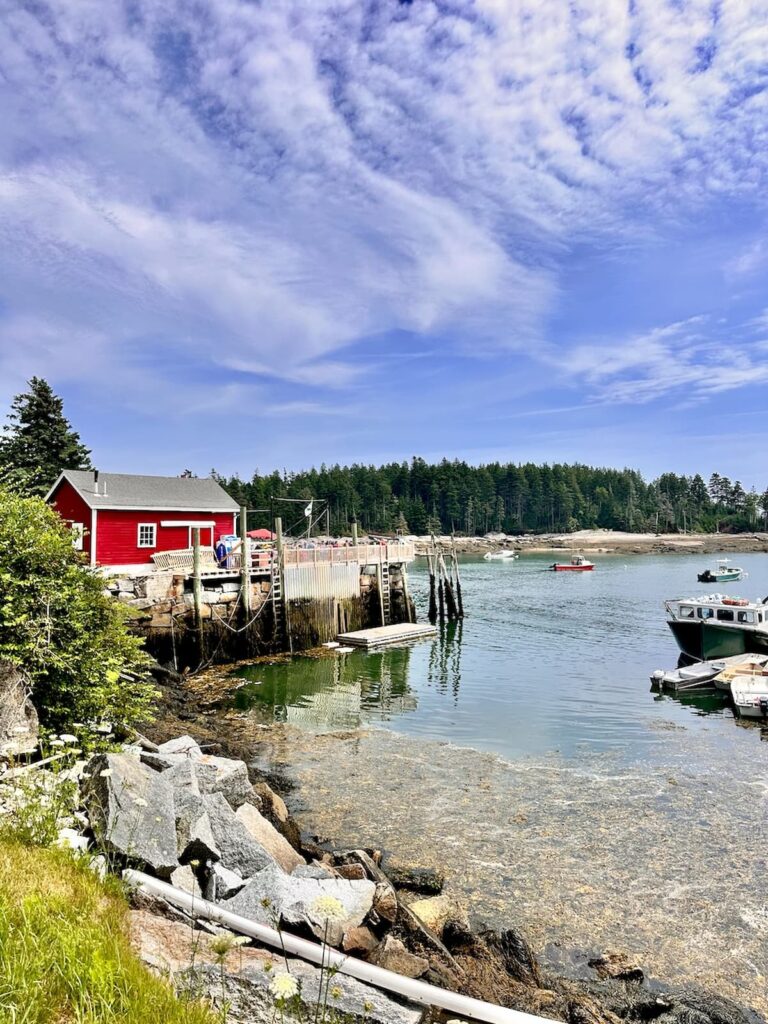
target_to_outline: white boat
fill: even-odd
[[[768,718],[768,656],[754,656],[738,664],[728,666],[717,678],[718,688],[722,688],[724,684],[728,685],[737,714],[746,717],[764,719]]]
[[[511,560],[519,557],[514,551],[506,550],[494,552],[486,552],[484,555],[484,560]]]

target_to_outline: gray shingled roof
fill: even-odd
[[[94,484],[94,472],[88,471],[64,470],[63,475],[77,490],[86,503],[92,508],[136,507],[150,509],[175,509],[202,512],[233,512],[238,510],[238,505],[213,478],[188,478],[99,473],[98,490],[96,495]]]

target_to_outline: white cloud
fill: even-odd
[[[731,330],[724,329],[714,341],[709,337],[707,317],[697,316],[643,333],[605,343],[580,345],[560,358],[560,367],[590,385],[596,400],[605,404],[629,403],[641,404],[665,398],[672,392],[680,392],[681,400],[696,401],[709,396],[768,381],[768,362],[765,342],[745,338],[747,324]]]
[[[768,122],[760,88],[767,33],[758,2],[670,4],[646,0],[631,7],[604,0],[545,5],[536,0],[485,0],[481,3],[376,5],[353,0],[285,0],[259,5],[240,0],[183,4],[178,0],[72,0],[64,4],[26,8],[8,2],[0,27],[4,119],[0,135],[0,262],[11,320],[24,326],[12,360],[21,375],[37,370],[44,351],[63,377],[72,372],[54,339],[81,339],[93,376],[126,366],[139,380],[152,346],[192,362],[324,388],[355,383],[360,371],[339,354],[343,347],[394,328],[480,352],[502,345],[549,358],[545,324],[558,296],[557,263],[568,246],[586,239],[613,246],[652,230],[657,218],[676,216],[717,194],[760,196],[768,168]],[[656,382],[671,345],[650,334],[631,356],[610,355],[613,376],[631,372],[634,358]],[[691,341],[666,378],[688,382],[705,350]],[[589,350],[575,351],[569,365],[600,389],[609,372],[592,370]],[[720,382],[739,380],[743,369],[726,361],[719,369]],[[748,272],[760,249],[735,261],[735,272]],[[39,335],[29,328],[46,311]]]

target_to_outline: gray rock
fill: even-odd
[[[201,792],[205,794],[222,793],[230,805],[235,810],[245,803],[254,799],[254,791],[249,779],[247,768],[244,762],[210,755],[205,755],[193,761]]]
[[[203,754],[202,750],[196,741],[191,736],[183,736],[164,742],[158,746],[158,752],[162,754],[183,754],[195,757],[201,757]]]
[[[167,778],[173,788],[175,797],[181,795],[190,795],[195,796],[199,799],[201,793],[196,772],[192,760],[184,756],[183,759],[175,763],[162,773]]]
[[[303,859],[269,821],[252,804],[246,803],[237,808],[236,815],[243,823],[248,831],[255,840],[268,851],[283,870],[289,873],[305,863]]]
[[[225,903],[227,909],[264,924],[271,924],[273,916],[279,916],[285,923],[306,925],[320,939],[326,939],[331,945],[340,946],[345,931],[362,923],[372,907],[375,890],[374,884],[368,880],[353,881],[337,878],[325,878],[317,879],[285,874],[276,864],[254,875],[240,893]],[[332,915],[320,904],[323,896],[336,902],[339,908],[338,915]]]
[[[165,778],[142,765],[137,758],[127,754],[100,754],[92,758],[87,766],[88,776],[82,788],[84,801],[97,841],[105,850],[142,863],[162,877],[168,877],[177,865],[177,844],[173,788]]]
[[[222,857],[221,851],[214,835],[209,815],[206,811],[199,813],[199,809],[197,815],[190,824],[185,842],[179,858],[182,863],[187,864],[195,860],[201,864],[220,861]]]
[[[316,863],[308,864],[301,863],[291,873],[296,877],[318,879],[324,879],[337,877],[332,869]]]
[[[421,1009],[411,1004],[400,1003],[381,992],[350,977],[337,975],[331,983],[327,998],[327,1015],[330,1019],[364,1022],[368,1024],[418,1024],[422,1014]],[[269,987],[276,975],[285,972],[285,963],[275,960],[274,968],[269,971],[249,958],[241,969],[226,974],[224,993],[231,1019],[249,1024],[273,1024],[276,1012],[274,999]],[[324,1003],[327,980],[315,966],[297,960],[289,960],[290,973],[300,985],[301,1019],[312,1020],[315,1013],[315,1007]],[[222,988],[219,968],[206,964],[199,967],[194,981],[200,979],[214,1006],[220,1008],[222,1003]],[[286,1021],[297,1019],[289,1012],[285,1014]]]
[[[222,793],[216,792],[203,795],[202,806],[208,817],[214,842],[220,853],[224,866],[240,874],[243,878],[247,878],[266,868],[276,867],[275,862],[269,853],[250,834],[243,823],[235,814]]]
[[[239,874],[230,870],[220,863],[215,863],[211,870],[211,877],[213,881],[211,899],[215,902],[228,899],[235,895],[245,886],[246,882]]]
[[[132,910],[131,927],[141,959],[164,977],[172,976],[180,987],[208,997],[217,1009],[223,1009],[223,1002],[228,1003],[226,1019],[243,1024],[275,1024],[276,1008],[270,986],[276,976],[287,971],[297,982],[301,991],[302,1008],[299,1016],[305,1020],[315,1019],[315,1005],[324,1001],[321,992],[321,972],[318,967],[296,959],[285,961],[279,953],[250,947],[232,949],[223,959],[224,977],[211,946],[213,939],[190,930],[189,926],[142,910]],[[326,1018],[342,1021],[365,1021],[369,1024],[418,1024],[423,1011],[412,1004],[394,1000],[378,990],[339,973],[331,982]],[[292,1013],[286,1012],[285,1022],[296,1020]]]
[[[161,772],[166,770],[179,763],[183,759],[188,761],[187,755],[173,754],[168,754],[142,749],[141,758],[142,763],[155,770]]]
[[[194,872],[191,867],[185,865],[177,868],[170,876],[170,883],[175,887],[202,898],[202,894]]]

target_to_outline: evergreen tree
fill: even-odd
[[[13,398],[7,425],[0,440],[0,473],[4,482],[15,489],[31,494],[44,495],[63,469],[91,469],[90,452],[81,442],[79,435],[64,416],[62,399],[55,395],[49,384],[43,378],[33,377],[28,383],[29,390]]]

